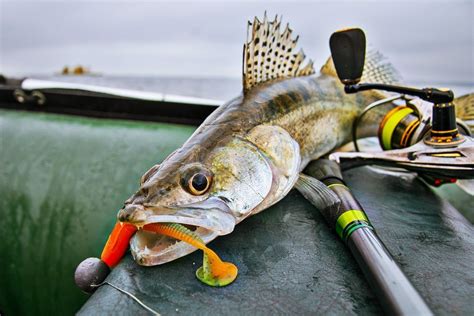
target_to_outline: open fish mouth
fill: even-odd
[[[186,255],[196,250],[196,248],[185,242],[166,236],[147,231],[139,230],[131,240],[130,245],[132,254],[135,261],[141,265],[150,266],[166,263]],[[206,244],[216,238],[219,234],[211,230],[201,227],[187,225],[185,226],[199,236],[203,241]]]
[[[141,222],[138,226],[154,223],[176,223],[185,226],[196,234],[206,244],[221,235],[225,235],[231,233],[235,227],[236,221],[229,208],[224,202],[219,199],[212,199],[190,206],[179,208],[173,215],[148,215],[145,221]],[[132,254],[136,262],[145,266],[150,266],[162,264],[177,259],[190,253],[198,249],[185,242],[166,236],[143,230],[139,230],[132,238],[130,244]]]

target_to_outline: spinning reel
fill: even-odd
[[[429,183],[436,186],[446,183],[454,182],[458,179],[474,179],[474,140],[467,125],[456,118],[454,99],[452,90],[431,88],[418,89],[400,86],[376,83],[360,83],[364,67],[366,44],[365,33],[359,28],[343,30],[333,33],[330,39],[330,46],[333,60],[338,77],[345,86],[345,92],[350,94],[368,90],[381,90],[398,93],[399,95],[375,102],[365,108],[355,121],[352,130],[354,145],[357,152],[345,153],[336,152],[330,155],[330,159],[342,164],[345,169],[368,164],[388,166],[402,168],[416,172]],[[404,100],[406,104],[395,107],[387,113],[380,123],[378,133],[379,142],[384,151],[373,153],[359,152],[357,141],[357,132],[358,126],[365,114],[375,108],[397,100]],[[412,98],[407,96],[414,96],[419,99]]]

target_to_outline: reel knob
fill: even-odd
[[[364,32],[358,28],[351,28],[338,31],[332,34],[330,38],[330,44],[331,54],[337,74],[342,83],[346,85],[353,85],[359,83],[362,77],[365,60],[366,44],[366,40]]]

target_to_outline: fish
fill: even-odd
[[[197,129],[184,144],[160,163],[153,166],[141,177],[139,189],[124,204],[117,214],[118,221],[134,225],[139,229],[130,241],[131,252],[136,262],[145,266],[159,265],[179,258],[197,250],[193,246],[167,236],[140,229],[144,226],[155,223],[176,223],[189,229],[206,244],[220,236],[230,234],[236,226],[247,218],[267,209],[285,197],[295,185],[302,171],[310,161],[320,158],[350,141],[352,123],[368,104],[386,97],[380,92],[369,91],[348,95],[339,81],[331,57],[316,73],[312,60],[307,61],[302,49],[297,49],[298,38],[288,24],[283,28],[279,16],[270,21],[265,14],[261,22],[257,17],[248,24],[247,39],[243,47],[242,92],[236,97],[217,108]],[[392,84],[399,81],[398,71],[377,51],[368,51],[362,81]],[[382,118],[381,114],[373,110],[363,126],[372,126]],[[358,133],[361,138],[376,134],[376,127]]]

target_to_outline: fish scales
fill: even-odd
[[[259,87],[244,97],[238,98],[239,104],[234,100],[222,106],[203,123],[197,132],[190,139],[186,144],[202,144],[199,149],[195,148],[190,150],[206,150],[225,140],[227,136],[244,135],[257,125],[278,125],[287,131],[300,145],[303,160],[315,159],[350,140],[350,129],[353,121],[364,107],[377,99],[368,94],[363,98],[345,94],[342,85],[333,77],[323,75],[288,79]],[[222,130],[221,126],[225,126],[225,130]]]

